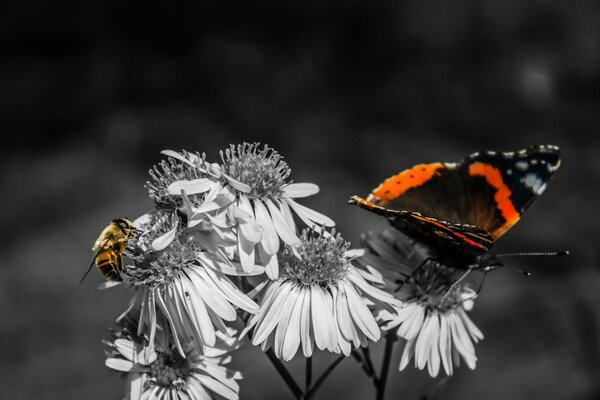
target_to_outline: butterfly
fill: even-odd
[[[460,163],[446,163],[440,162],[416,165],[385,180],[365,198],[352,196],[348,202],[388,218],[393,226],[410,237],[429,246],[438,257],[453,260],[454,265],[465,261],[474,268],[483,263],[477,261],[491,249],[495,242],[520,220],[523,214],[544,191],[548,183],[560,165],[560,151],[556,145],[535,145],[523,150],[508,152],[477,152],[468,156]]]

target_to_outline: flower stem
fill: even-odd
[[[308,393],[310,389],[312,382],[312,356],[306,358],[306,370],[305,379],[306,377],[305,386],[305,393]]]
[[[376,379],[379,379],[378,378],[375,372],[370,355],[370,351],[368,347],[361,347],[361,349],[366,367],[368,371],[368,376],[372,376]]]
[[[374,377],[374,381],[376,388],[376,400],[383,400],[384,398],[390,364],[392,356],[392,351],[394,344],[397,339],[395,332],[389,331],[386,336],[385,341],[385,346],[383,359],[381,369],[379,374],[379,378]]]
[[[281,361],[277,358],[272,349],[266,350],[266,354],[273,365],[277,370],[282,378],[286,383],[292,392],[295,398],[299,400],[305,399],[304,393],[297,384],[289,372],[285,367]]]
[[[342,353],[323,373],[308,392],[305,398],[306,400],[310,400],[314,394],[319,388],[328,376],[345,357]]]

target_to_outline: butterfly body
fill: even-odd
[[[471,154],[460,163],[440,163],[420,164],[399,173],[385,180],[366,198],[353,196],[349,202],[388,218],[393,226],[409,236],[429,246],[437,258],[451,260],[453,265],[478,266],[483,269],[492,267],[493,262],[487,253],[493,246],[496,240],[515,224],[529,207],[544,191],[548,182],[560,165],[560,154],[557,146],[539,145],[515,152],[480,152]]]

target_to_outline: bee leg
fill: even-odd
[[[97,258],[100,252],[99,250],[94,257],[90,265],[90,266],[82,277],[79,283],[80,286],[89,273],[94,265]]]

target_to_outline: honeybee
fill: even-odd
[[[92,249],[96,253],[89,268],[81,279],[80,285],[95,264],[99,272],[109,281],[122,281],[120,274],[122,263],[121,258],[124,252],[128,240],[136,230],[131,221],[126,218],[116,218],[101,232]]]

